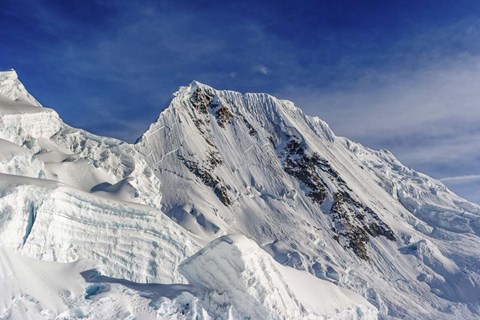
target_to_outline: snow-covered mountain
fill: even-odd
[[[473,319],[480,317],[480,207],[452,194],[442,183],[404,166],[387,150],[375,151],[334,134],[322,120],[306,115],[291,102],[277,99],[267,94],[242,94],[231,91],[220,91],[196,82],[179,89],[159,117],[134,145],[111,138],[100,137],[66,125],[53,110],[44,108],[27,92],[14,71],[0,72],[0,288],[0,318],[52,318],[271,319]]]

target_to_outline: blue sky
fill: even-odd
[[[469,199],[480,203],[480,98],[480,1],[405,0],[400,1],[81,1],[1,0],[0,5],[0,69],[14,68],[30,92],[43,104],[55,108],[68,124],[133,142],[158,115],[176,89],[194,79],[221,89],[232,89],[244,92],[266,92],[292,100],[309,114],[317,115],[328,122],[335,132],[374,148],[388,148],[405,164],[443,180],[453,190]]]

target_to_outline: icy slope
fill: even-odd
[[[43,108],[30,98],[14,73],[10,71],[0,75],[4,81],[0,96],[0,237],[3,243],[27,256],[48,261],[69,262],[82,258],[98,262],[100,269],[107,275],[138,281],[184,282],[183,277],[176,272],[177,265],[200,248],[191,235],[159,211],[161,196],[158,191],[160,182],[138,152],[129,144],[110,138],[99,137],[65,125],[53,110]]]
[[[215,241],[183,264],[185,274],[193,284],[144,284],[102,275],[96,271],[94,262],[82,259],[71,263],[45,262],[24,257],[0,244],[0,319],[181,319],[186,320],[241,319],[254,314],[264,319],[374,319],[377,311],[358,295],[316,278],[303,272],[284,267],[275,262],[253,242],[244,238],[229,238]],[[256,290],[252,293],[241,287],[232,286],[247,280],[255,285]],[[241,265],[255,257],[255,263],[262,262],[262,269],[251,269],[256,266]],[[218,275],[207,281],[205,270],[218,271]],[[231,276],[235,283],[220,283],[224,275]],[[258,298],[262,298],[265,307],[259,304]],[[223,285],[217,290],[212,288],[219,284]],[[285,309],[284,301],[288,303],[289,309]]]
[[[479,206],[471,203],[450,192],[442,183],[403,165],[387,150],[375,151],[345,140],[346,145],[373,175],[376,182],[418,218],[424,221],[433,227],[437,227],[455,232],[480,234]]]
[[[318,279],[307,273],[283,266],[276,262],[253,241],[243,236],[237,235],[221,237],[181,264],[180,271],[187,279],[189,283],[208,290],[209,307],[213,309],[216,302],[218,309],[222,309],[222,305],[227,305],[232,307],[229,311],[232,318],[237,319],[368,319],[377,319],[377,310],[360,296],[326,281]]]
[[[66,311],[68,304],[74,304],[74,301],[83,298],[83,289],[81,285],[81,280],[80,271],[89,267],[83,262],[75,263],[68,265],[63,265],[52,263],[37,261],[23,257],[0,245],[0,283],[2,290],[0,297],[0,319],[27,319],[54,318],[58,311]]]
[[[63,262],[71,262],[81,258],[97,261],[105,275],[143,282],[160,281],[166,283],[180,282],[184,281],[176,271],[176,266],[183,260],[195,252],[198,247],[191,237],[160,212],[145,206],[106,199],[77,190],[52,181],[4,175],[0,173],[0,209],[1,215],[0,238],[3,243],[27,256],[43,260]]]
[[[95,266],[91,261],[81,260],[67,264],[34,260],[22,256],[0,245],[0,286],[2,290],[0,296],[0,319],[19,319],[23,320],[38,319],[100,319],[104,320],[127,319],[195,319],[192,315],[193,311],[200,312],[204,311],[201,306],[195,304],[196,300],[190,292],[193,288],[181,285],[163,286],[161,291],[156,284],[149,285],[139,284],[118,279],[99,276],[91,268]],[[210,318],[198,316],[197,320]],[[175,309],[174,317],[169,313]],[[193,307],[186,308],[186,303]],[[185,316],[185,310],[190,311]]]
[[[441,318],[475,318],[479,316],[480,278],[480,240],[478,236],[479,206],[469,203],[450,192],[439,182],[404,167],[388,152],[376,152],[343,138],[336,137],[323,121],[307,116],[290,102],[280,100],[265,94],[242,94],[230,91],[220,91],[196,82],[176,92],[170,104],[139,140],[136,147],[143,155],[161,182],[162,209],[178,223],[205,239],[211,239],[226,233],[242,233],[255,240],[283,264],[306,270],[315,275],[356,291],[373,303],[384,317],[436,319]]]

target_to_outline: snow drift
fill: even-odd
[[[377,310],[359,295],[339,287],[329,282],[316,278],[310,274],[280,265],[253,241],[243,236],[235,235],[221,237],[213,242],[180,265],[180,271],[187,279],[189,283],[208,290],[208,299],[215,302],[221,310],[223,304],[233,307],[228,311],[232,319],[371,319],[377,319]]]

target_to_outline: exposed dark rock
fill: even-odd
[[[205,124],[205,122],[201,119],[192,119],[195,125],[202,135],[205,135],[206,133],[204,128]]]
[[[204,114],[207,114],[208,112],[207,108],[211,101],[212,101],[213,95],[212,93],[200,88],[197,88],[192,94],[190,98],[190,101],[195,108],[199,111]]]
[[[333,220],[335,224],[335,233],[347,242],[348,247],[352,249],[361,259],[369,260],[366,246],[369,241],[369,235],[374,237],[383,236],[392,241],[396,240],[393,232],[378,216],[373,210],[355,200],[346,192],[337,192],[334,196],[334,202],[330,211]]]
[[[223,128],[225,128],[225,124],[230,121],[233,115],[227,107],[222,105],[217,102],[219,101],[214,101],[214,93],[206,89],[198,88],[191,94],[190,101],[195,109],[199,111],[202,114],[207,115],[209,112],[209,110],[214,114],[217,119],[218,124]],[[198,122],[198,119],[193,120]],[[196,122],[197,128],[199,127]]]
[[[370,236],[374,237],[383,236],[392,241],[396,240],[393,232],[379,217],[371,208],[353,199],[349,192],[351,190],[346,183],[332,167],[326,159],[321,158],[319,154],[315,152],[310,156],[306,150],[306,147],[295,138],[288,142],[286,149],[285,171],[289,174],[297,178],[306,188],[305,192],[314,203],[322,204],[326,197],[333,193],[327,187],[320,174],[320,171],[326,173],[328,178],[336,185],[337,189],[333,195],[333,204],[330,210],[330,214],[334,225],[332,229],[335,234],[334,239],[346,247],[351,248],[359,258],[366,260],[370,260],[367,254],[367,245]]]
[[[287,146],[288,154],[285,163],[285,171],[289,174],[300,180],[308,189],[307,195],[311,198],[313,202],[320,204],[323,202],[327,194],[326,192],[326,188],[319,174],[316,169],[317,162],[317,158],[308,156],[305,152],[305,149],[295,140],[291,140]]]
[[[223,128],[225,128],[225,123],[229,122],[230,120],[233,116],[232,114],[227,107],[223,106],[216,111],[217,123]]]
[[[272,136],[271,135],[268,139],[274,148],[276,145],[276,144]]]
[[[225,206],[229,206],[233,203],[228,195],[227,188],[223,185],[221,181],[218,177],[214,177],[209,171],[201,167],[197,162],[185,159],[183,156],[179,156],[180,159],[189,170],[191,172],[196,176],[206,185],[213,189],[214,193]]]
[[[376,221],[378,222],[373,222],[368,225],[366,231],[371,235],[375,237],[379,236],[383,236],[392,241],[396,241],[396,238],[392,230],[382,221]]]
[[[207,154],[207,164],[212,170],[218,166],[223,164],[223,160],[222,160],[219,152],[218,151],[210,150]]]
[[[369,260],[366,245],[369,242],[368,235],[364,229],[357,225],[355,223],[344,206],[345,202],[344,194],[339,192],[334,195],[334,202],[330,211],[332,219],[335,224],[334,232],[338,233],[334,239],[352,249],[357,256],[364,260]]]
[[[257,131],[250,123],[246,118],[243,118],[243,120],[246,126],[249,130],[249,134],[252,136],[253,136],[257,135]]]

